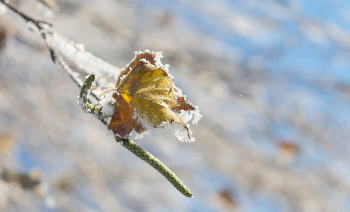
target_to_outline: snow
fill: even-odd
[[[155,59],[154,57],[155,62],[155,66],[162,66],[161,59],[162,58],[163,58],[162,52],[155,52]]]
[[[173,136],[179,140],[179,141],[186,142],[194,142],[195,140],[196,139],[192,136],[192,132],[190,128],[190,124],[189,126],[187,123],[188,131],[179,123],[175,122],[173,123],[172,123],[168,129],[169,133],[167,134],[166,134],[169,140],[172,140]],[[189,137],[190,135],[190,139]]]
[[[136,108],[133,109],[133,114],[132,118],[134,119],[138,119],[139,115],[136,110]]]
[[[104,115],[109,116],[113,116],[115,113],[115,106],[113,106],[112,102],[114,102],[114,99],[110,97],[109,98],[105,98],[98,103],[101,105],[102,109],[101,111]]]
[[[176,114],[183,120],[183,122],[186,124],[190,122],[192,119],[192,124],[198,124],[198,123],[203,116],[201,114],[198,106],[194,106],[195,108],[195,110],[183,111],[185,110],[180,110],[180,112]]]
[[[193,124],[198,124],[198,123],[201,119],[203,116],[200,112],[199,108],[198,106],[194,106],[196,109],[194,111],[190,111],[190,113],[194,113],[191,115],[193,116],[192,123]]]
[[[50,47],[54,50],[59,52],[71,60],[81,69],[85,70],[89,74],[95,72],[96,74],[96,80],[100,86],[101,84],[99,74],[106,74],[108,77],[112,77],[116,82],[120,73],[120,69],[94,56],[89,52],[85,51],[85,48],[83,44],[77,44],[60,35],[57,33],[46,33],[47,37],[47,42]]]
[[[147,58],[143,58],[138,61],[143,62],[145,63],[150,62],[145,59]]]
[[[77,102],[80,107],[84,107],[85,105],[83,99],[78,96],[76,97],[78,97],[78,101]]]

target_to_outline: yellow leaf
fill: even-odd
[[[201,117],[198,107],[194,106],[188,102],[180,89],[175,87],[173,80],[166,67],[161,64],[160,59],[163,56],[158,52],[151,52],[147,50],[143,52],[136,52],[135,57],[121,73],[116,85],[118,93],[115,93],[113,96],[118,104],[118,111],[113,115],[108,128],[121,138],[129,137],[131,132],[134,131],[140,134],[144,132],[149,132],[153,136],[157,136],[160,132],[153,131],[152,128],[168,128],[179,141],[194,141],[194,138],[191,138],[189,128],[179,116],[183,117],[188,123],[192,118],[192,123],[196,124]],[[177,127],[171,127],[170,124],[174,122],[180,123],[185,131],[183,131]],[[138,136],[133,134],[132,136]]]
[[[126,102],[128,102],[144,120],[146,120],[155,127],[157,127],[162,123],[170,123],[175,121],[183,125],[184,128],[188,129],[185,123],[172,111],[175,107],[174,95],[172,91],[173,86],[173,82],[166,71],[156,66],[145,60],[141,60],[136,66],[121,82],[117,90]]]

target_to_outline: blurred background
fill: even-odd
[[[168,65],[177,85],[194,105],[198,105],[203,115],[199,125],[192,127],[196,141],[192,143],[172,143],[164,137],[139,139],[137,143],[156,156],[174,171],[192,191],[194,198],[186,198],[152,168],[116,143],[98,119],[84,113],[77,104],[79,89],[57,64],[53,63],[41,37],[29,31],[22,19],[10,11],[0,11],[0,211],[192,211],[287,212],[350,211],[350,72],[350,5],[349,1],[229,0],[170,0],[166,1],[116,0],[42,0],[11,0],[12,4],[36,18],[49,21],[54,25],[53,30],[78,43],[83,43],[88,51],[122,69],[134,56],[134,51],[149,49],[163,52],[163,63]]]

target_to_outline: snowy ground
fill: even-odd
[[[158,173],[114,141],[105,128],[96,118],[84,113],[77,104],[78,88],[62,70],[60,66],[52,63],[47,49],[41,38],[28,30],[22,20],[10,11],[0,16],[0,169],[27,173],[40,172],[40,192],[22,189],[17,185],[0,180],[0,211],[237,211],[241,212],[350,211],[350,144],[349,140],[350,114],[350,42],[350,4],[345,1],[294,1],[282,0],[208,1],[188,0],[168,1],[56,0],[60,10],[50,21],[56,32],[78,43],[83,43],[88,51],[116,66],[123,68],[134,56],[134,51],[147,49],[164,52],[163,63],[168,63],[177,84],[194,104],[200,107],[203,117],[198,126],[192,128],[196,143],[173,143],[164,138],[146,138],[137,142],[171,168],[192,191],[194,198],[185,198]],[[35,1],[13,0],[12,4],[38,18],[45,19],[45,11]],[[3,27],[7,33],[6,40],[1,42]]]

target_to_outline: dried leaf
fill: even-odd
[[[184,110],[186,111],[191,110],[195,110],[196,108],[186,101],[184,97],[182,96],[183,97],[178,97],[176,101],[176,109],[177,111]],[[177,90],[176,88],[173,90]]]
[[[121,83],[117,90],[125,101],[132,105],[133,108],[136,108],[136,112],[155,127],[159,126],[162,122],[169,122],[176,121],[182,124],[186,129],[187,127],[180,118],[171,110],[175,107],[174,96],[172,90],[172,79],[168,77],[167,73],[163,69],[158,68],[146,61],[141,61],[125,78]]]
[[[144,129],[141,125],[141,123],[138,123],[137,119],[133,119],[133,108],[129,106],[129,104],[119,95],[114,95],[113,97],[115,98],[118,104],[118,111],[112,118],[110,123],[109,128],[120,136],[123,137],[127,137],[128,134],[134,129],[139,133],[143,132],[145,130]]]
[[[138,53],[134,59],[121,74],[116,86],[118,93],[113,96],[117,101],[118,105],[118,112],[112,118],[109,127],[112,131],[122,137],[127,137],[133,129],[139,134],[149,128],[149,125],[154,128],[158,128],[162,127],[166,124],[170,124],[174,122],[180,123],[187,132],[188,139],[190,139],[190,132],[187,126],[178,115],[181,110],[187,111],[198,109],[185,100],[185,96],[182,95],[180,90],[174,86],[173,78],[168,72],[165,67],[161,65],[158,53],[146,51]],[[145,121],[141,123],[137,118],[139,117]]]
[[[116,87],[118,87],[121,81],[122,77],[128,74],[134,69],[141,59],[145,59],[151,63],[151,64],[155,65],[155,60],[156,54],[153,52],[141,52],[136,54],[135,57],[124,70],[120,74],[120,76],[117,82]]]

